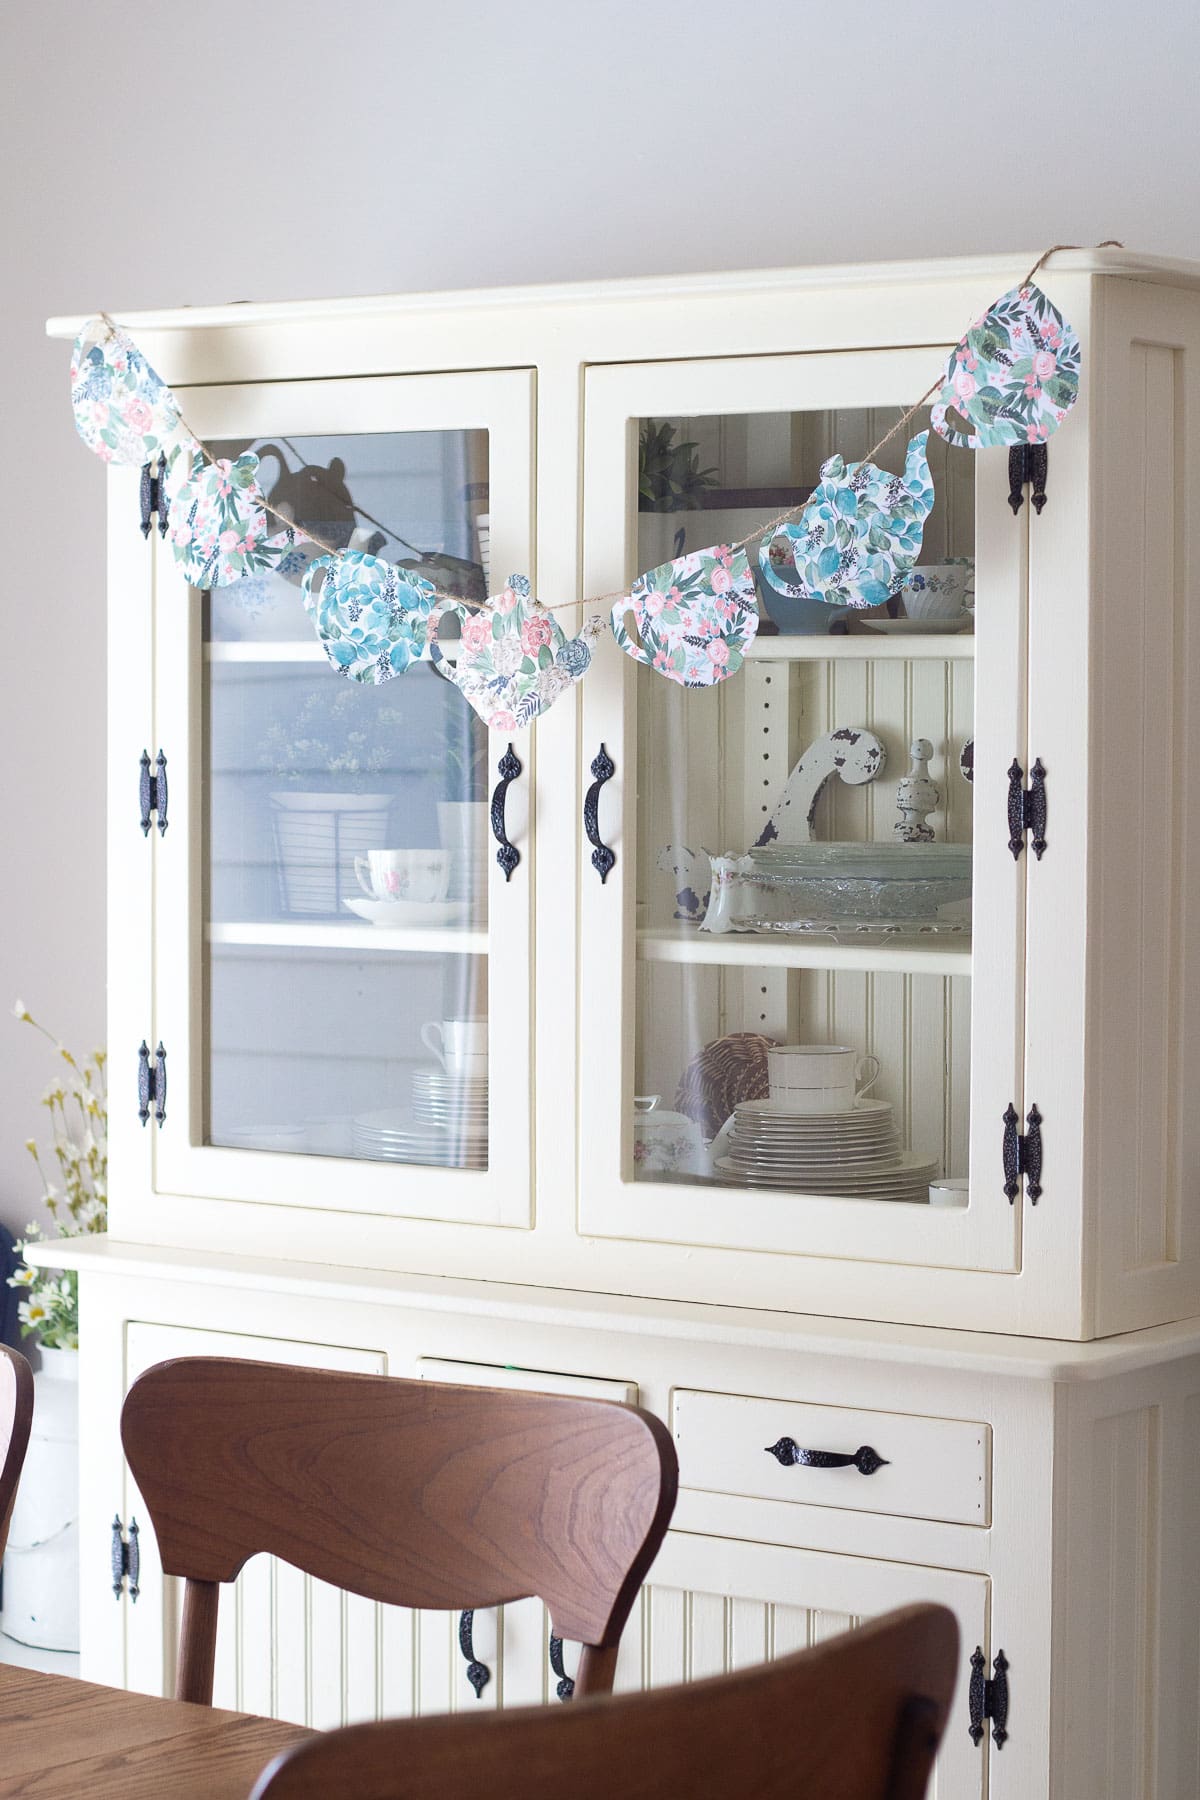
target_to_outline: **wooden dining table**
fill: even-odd
[[[276,1753],[314,1734],[303,1726],[144,1695],[8,1665],[0,1665],[0,1796],[32,1796],[44,1800],[202,1800],[246,1800],[260,1772]]]

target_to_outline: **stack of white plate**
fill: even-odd
[[[478,1133],[416,1119],[399,1108],[356,1116],[353,1122],[353,1155],[368,1159],[435,1166],[487,1168],[486,1126]]]
[[[486,1137],[488,1121],[488,1077],[461,1076],[444,1072],[439,1068],[420,1068],[413,1071],[412,1109],[414,1120],[469,1135]]]
[[[929,1184],[939,1168],[937,1162],[901,1149],[890,1102],[863,1098],[848,1112],[801,1116],[772,1101],[748,1101],[736,1107],[726,1155],[718,1158],[714,1167],[723,1178],[741,1185],[856,1198],[927,1203]]]

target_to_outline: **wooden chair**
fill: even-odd
[[[0,1344],[0,1559],[6,1547],[11,1515],[30,1434],[34,1401],[32,1373],[28,1361],[18,1352]]]
[[[924,1794],[954,1689],[959,1632],[953,1614],[940,1606],[914,1606],[774,1663],[690,1685],[557,1707],[513,1710],[480,1717],[448,1716],[353,1726],[316,1737],[278,1755],[259,1779],[250,1800],[429,1800],[527,1800],[530,1795],[569,1795],[571,1800],[660,1800],[672,1794],[691,1800],[919,1800]]]
[[[164,1573],[186,1577],[176,1698],[211,1704],[219,1589],[257,1552],[269,1552],[316,1577],[382,1603],[453,1610],[492,1606],[535,1595],[547,1603],[556,1633],[584,1644],[577,1686],[585,1694],[610,1691],[621,1629],[669,1523],[676,1497],[677,1463],[671,1438],[661,1422],[639,1409],[610,1402],[305,1369],[222,1358],[188,1358],[158,1364],[133,1384],[121,1413],[124,1450],[153,1522]]]

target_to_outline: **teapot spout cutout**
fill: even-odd
[[[591,663],[594,645],[607,623],[600,615],[588,619],[576,637],[568,637],[553,614],[533,598],[527,576],[511,575],[505,588],[483,608],[471,608],[459,600],[445,599],[434,608],[429,627],[434,664],[440,674],[455,685],[490,729],[509,732],[527,727],[584,676]],[[453,659],[439,640],[440,622],[452,612],[460,619],[460,635]]]
[[[847,465],[839,454],[822,465],[821,478],[798,522],[786,525],[759,549],[760,570],[771,587],[788,596],[856,610],[880,606],[900,591],[920,554],[925,521],[934,505],[934,490],[927,456],[928,430],[914,435],[907,447],[904,475],[897,476],[868,462]]]

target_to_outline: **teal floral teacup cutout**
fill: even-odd
[[[821,466],[821,479],[798,522],[787,525],[760,549],[760,567],[770,586],[788,597],[818,600],[832,606],[860,609],[882,605],[903,586],[920,553],[925,520],[933,506],[934,492],[926,453],[928,431],[916,435],[908,444],[904,475],[899,477],[868,462],[846,465],[838,454]]]
[[[303,602],[332,666],[351,680],[377,686],[403,673],[414,663],[432,658],[431,618],[437,593],[433,584],[362,551],[342,551],[335,557],[321,556],[310,564],[302,585]]]
[[[930,413],[933,426],[951,445],[972,450],[1045,441],[1057,428],[1078,397],[1082,351],[1076,334],[1038,286],[1031,284],[1004,294],[975,322],[949,357],[939,398]],[[970,428],[964,433],[946,419],[951,410]]]
[[[745,553],[723,545],[688,554],[636,577],[629,595],[616,602],[610,615],[614,637],[625,653],[685,688],[713,686],[739,671],[759,624],[753,577]],[[625,619],[632,611],[641,645],[634,641],[626,628]]]
[[[207,589],[229,585],[245,577],[279,569],[290,555],[299,555],[295,548],[299,534],[291,527],[271,535],[262,495],[256,477],[259,460],[253,452],[243,452],[237,459],[208,461],[198,449],[174,462],[168,482],[167,536],[181,570],[192,587]]]
[[[438,603],[430,630],[435,643],[441,619],[453,612],[461,619],[461,633],[454,660],[437,648],[434,658],[439,673],[454,683],[488,727],[500,732],[526,728],[582,677],[591,664],[594,643],[606,624],[600,616],[589,619],[575,638],[568,638],[552,612],[533,599],[527,576],[512,575],[503,591],[480,609],[449,598]]]
[[[99,317],[88,322],[74,344],[70,366],[71,400],[77,429],[83,442],[104,461],[120,465],[139,466],[160,457],[169,463],[181,447],[194,442],[182,422],[175,397],[126,334]]]

